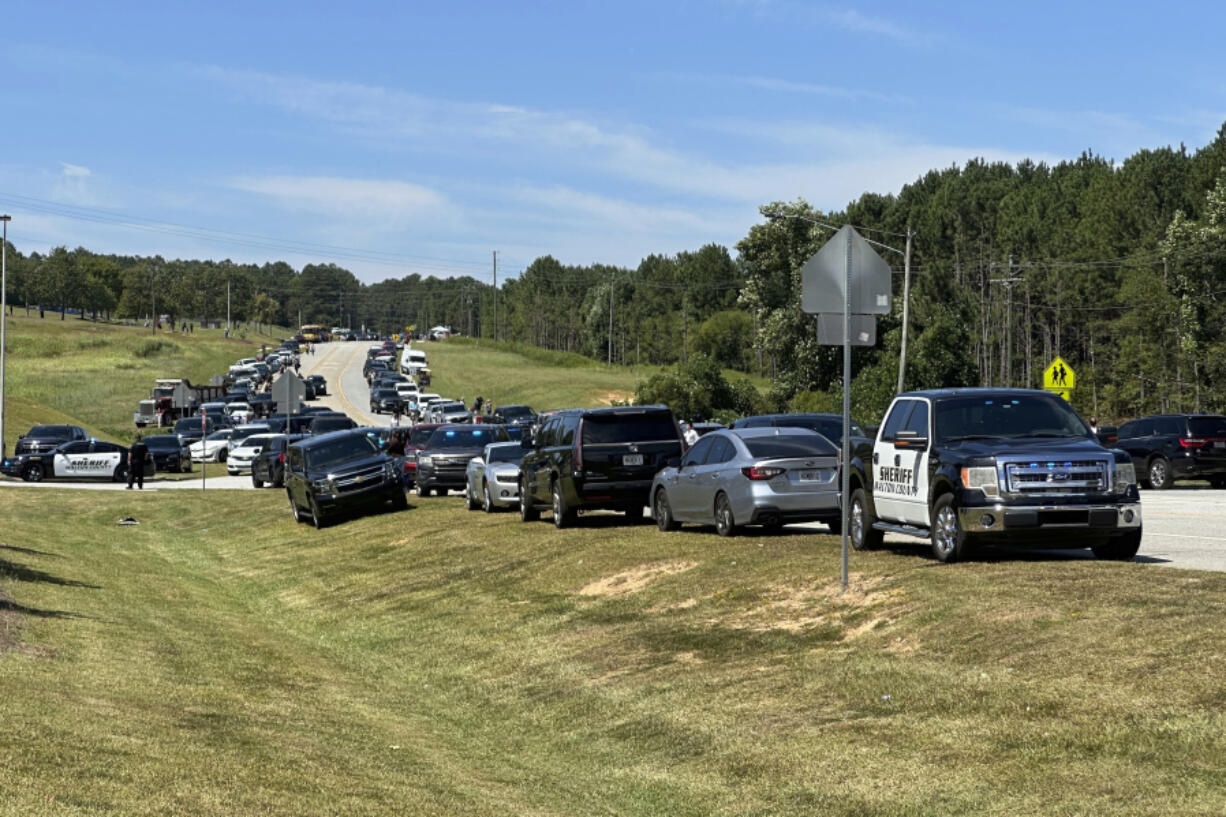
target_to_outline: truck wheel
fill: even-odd
[[[1096,558],[1106,560],[1131,561],[1138,553],[1142,537],[1142,528],[1138,527],[1135,531],[1130,531],[1122,535],[1112,538],[1107,544],[1092,548]]]
[[[960,526],[953,494],[944,494],[938,499],[933,508],[933,521],[931,533],[932,552],[937,560],[946,563],[952,563],[966,558],[971,549],[971,538]]]
[[[882,545],[884,535],[882,531],[874,529],[873,525],[877,520],[869,509],[866,494],[862,488],[857,488],[852,494],[850,506],[849,531],[849,541],[854,550],[869,550],[878,548]],[[841,535],[841,519],[836,523],[832,523],[832,531]]]
[[[1210,486],[1215,489],[1222,489],[1226,488],[1226,476],[1214,476],[1209,478]]]
[[[265,483],[256,476],[253,469],[251,479],[253,488],[257,489],[261,489]]]
[[[427,488],[419,481],[416,486],[416,490],[417,496],[423,498],[427,498],[431,496],[431,489]]]
[[[40,482],[45,475],[44,466],[40,463],[35,462],[27,465],[22,475],[23,480],[30,482]]]
[[[567,504],[559,480],[554,480],[552,488],[552,505],[553,521],[556,528],[562,529],[574,525],[576,518],[576,514]]]
[[[533,504],[533,500],[532,496],[527,489],[527,483],[521,478],[519,489],[520,499],[520,511],[521,521],[526,522],[537,521],[540,517],[540,511]]]
[[[1160,456],[1155,458],[1149,463],[1148,474],[1148,481],[1153,489],[1162,490],[1168,489],[1172,486],[1174,482],[1169,463],[1165,458]]]
[[[326,524],[326,519],[320,509],[316,501],[313,497],[309,499],[310,513],[310,521],[316,529],[322,529]]]
[[[287,489],[286,493],[292,515],[296,523],[301,523],[307,520],[301,511],[288,490]]]

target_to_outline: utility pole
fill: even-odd
[[[498,250],[492,251],[493,257],[493,315],[494,341],[498,341],[498,315],[497,308],[498,294],[497,271],[497,256]]]
[[[609,326],[608,349],[608,365],[612,366],[613,358],[613,336],[614,314],[614,293],[615,277],[611,273],[610,285],[609,308]]]
[[[904,297],[900,357],[898,379],[896,393],[902,393],[904,389],[909,319],[909,303],[912,244],[912,231],[909,221],[906,230],[906,241],[904,255]]]
[[[5,359],[7,304],[7,288],[6,269],[7,247],[7,225],[11,218],[9,214],[0,215],[0,221],[3,225],[3,235],[0,241],[0,460],[6,456],[6,449],[4,433],[5,405]]]
[[[152,333],[156,335],[158,323],[156,308],[154,281],[154,270],[151,264],[150,271],[151,310],[151,321]]]
[[[1006,287],[1007,307],[1006,350],[1006,356],[1004,374],[1004,383],[1006,387],[1012,387],[1012,339],[1013,331],[1012,312],[1013,256],[1009,255],[1008,283]]]
[[[231,284],[229,279],[227,279],[227,311],[226,326],[227,330],[231,330]]]

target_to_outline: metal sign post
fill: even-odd
[[[207,448],[205,441],[207,437],[207,415],[203,409],[201,409],[201,421],[202,435],[201,439],[202,455],[201,465],[202,485],[202,491],[206,490],[207,457],[203,455]],[[189,462],[190,460],[190,444],[189,446]]]
[[[841,586],[843,591],[847,590],[849,582],[849,567],[848,563],[850,512],[849,492],[850,482],[851,450],[849,438],[850,430],[851,332],[852,274],[853,262],[853,231],[848,231],[846,238],[846,263],[843,305],[843,378],[842,433],[841,529]]]
[[[844,591],[849,585],[850,471],[852,457],[850,425],[851,346],[874,346],[876,338],[875,314],[889,314],[891,306],[891,271],[889,266],[851,226],[844,226],[802,267],[802,308],[804,312],[818,315],[818,342],[823,345],[841,345],[843,349],[843,389],[841,463],[841,583]]]

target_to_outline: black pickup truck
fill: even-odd
[[[968,555],[976,544],[1004,544],[1048,549],[1091,548],[1098,558],[1129,560],[1137,554],[1142,538],[1142,517],[1134,465],[1126,452],[1105,449],[1082,419],[1063,399],[1044,392],[1018,389],[947,389],[906,393],[896,396],[877,434],[869,460],[857,455],[852,462],[849,537],[856,550],[880,546],[885,531],[929,539],[936,559],[950,563]]]

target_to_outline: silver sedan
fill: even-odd
[[[803,428],[770,427],[720,430],[705,435],[686,452],[677,467],[666,467],[654,477],[650,502],[657,525],[662,531],[675,530],[684,522],[715,525],[720,536],[731,536],[738,526],[754,524],[776,529],[789,522],[832,521],[839,519],[838,451],[826,437]]]
[[[519,442],[491,443],[484,448],[482,455],[469,460],[466,471],[466,497],[468,510],[482,509],[491,514],[498,508],[518,507],[518,485],[520,473],[520,462],[525,451]]]

